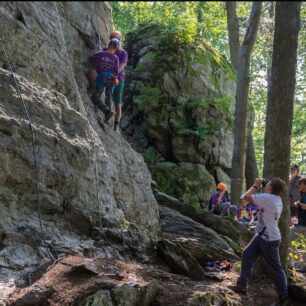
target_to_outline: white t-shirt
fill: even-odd
[[[256,195],[252,195],[253,203],[257,205],[261,210],[259,211],[258,220],[259,221],[256,230],[257,232],[264,240],[271,241],[281,240],[281,234],[278,226],[278,222],[282,212],[283,206],[281,197],[273,194],[265,193]]]

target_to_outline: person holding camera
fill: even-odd
[[[285,187],[285,182],[279,178],[274,178],[269,181],[261,178],[256,178],[253,186],[242,196],[245,200],[258,206],[260,209],[258,217],[258,224],[256,230],[256,234],[248,245],[243,251],[241,259],[241,271],[236,286],[232,287],[233,290],[237,292],[246,293],[249,280],[250,280],[254,264],[258,258],[258,257],[262,255],[267,263],[270,270],[275,279],[278,292],[281,304],[286,300],[288,296],[287,279],[283,268],[280,261],[279,251],[281,240],[281,234],[278,226],[278,222],[283,209],[283,204],[280,195],[283,191]],[[259,194],[254,194],[261,186],[264,188],[263,193]]]

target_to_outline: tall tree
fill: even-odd
[[[245,170],[245,174],[244,172],[246,183],[246,189],[249,189],[253,184],[256,177],[258,177],[258,170],[255,151],[252,133],[254,124],[255,116],[255,112],[253,106],[252,109],[249,109],[247,123],[247,148],[246,153]]]
[[[238,57],[240,45],[239,36],[239,22],[236,11],[236,1],[226,1],[227,20],[228,30],[229,39],[230,53],[231,62],[237,72],[238,66]]]
[[[203,34],[203,29],[202,24],[204,20],[203,16],[203,12],[204,6],[206,1],[199,1],[197,9],[197,15],[198,27],[197,31],[198,35],[202,36]]]
[[[235,114],[234,137],[234,142],[231,177],[231,197],[233,203],[238,203],[242,192],[243,186],[245,167],[247,136],[247,123],[248,101],[249,81],[250,59],[254,44],[259,23],[262,4],[262,2],[254,2],[252,4],[251,15],[250,13],[249,23],[244,40],[239,50],[238,63],[236,97]]]
[[[231,62],[237,72],[238,64],[238,57],[240,45],[239,36],[240,38],[239,29],[239,21],[236,10],[236,1],[226,1],[227,20],[229,41]],[[254,117],[254,112],[250,113],[248,117],[247,130],[247,145],[246,156],[245,173],[246,185],[247,189],[252,185],[256,177],[258,177],[258,171],[252,133],[253,129]]]
[[[278,177],[288,182],[290,163],[290,148],[292,128],[294,100],[294,96],[296,81],[298,35],[300,27],[300,12],[301,2],[276,2],[275,17],[275,25],[271,74],[271,81],[268,93],[266,124],[264,147],[265,148],[264,161],[264,176],[269,178]],[[284,209],[280,221],[280,227],[282,234],[282,239],[281,256],[282,262],[286,267],[288,250],[289,218],[288,194],[284,194],[283,199]]]

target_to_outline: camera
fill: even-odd
[[[264,180],[263,178],[262,185],[263,189],[268,183],[269,181],[266,177]]]

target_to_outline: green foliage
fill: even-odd
[[[141,89],[140,97],[139,95],[138,99],[138,103],[137,101],[138,106],[141,111],[150,111],[155,105],[155,108],[158,104],[159,99],[162,97],[161,92],[161,90],[157,87],[145,87]]]
[[[167,58],[167,48],[183,47],[187,43],[192,43],[196,51],[196,60],[205,64],[209,62],[213,65],[216,73],[218,73],[217,65],[221,65],[224,70],[229,72],[230,77],[235,78],[235,73],[229,63],[230,55],[228,39],[226,10],[224,1],[206,1],[201,7],[201,2],[157,2],[129,2],[111,1],[115,28],[121,31],[124,37],[127,32],[134,30],[141,24],[152,23],[165,26],[163,30],[159,33],[168,44],[160,52],[159,58],[161,64],[157,69],[156,73],[174,70],[177,68],[175,61]],[[267,92],[267,70],[271,65],[273,40],[274,18],[271,14],[271,6],[274,2],[264,2],[257,37],[251,59],[249,100],[255,110],[255,121],[253,133],[255,151],[260,174],[263,167],[265,119]],[[305,99],[305,87],[306,65],[305,57],[306,51],[306,3],[302,1],[301,12],[301,28],[299,36],[297,78],[291,146],[291,161],[300,164],[301,174],[306,174],[306,137],[305,128],[306,124]],[[240,26],[240,43],[242,43],[247,27],[252,2],[237,2],[237,13]],[[203,16],[202,22],[198,22],[197,18],[201,11]],[[232,125],[232,116],[229,112],[231,118],[228,122]],[[139,34],[139,39],[147,39]],[[184,54],[188,58],[188,48]],[[197,71],[193,70],[192,74],[197,75]],[[146,67],[142,67],[143,73]]]
[[[143,1],[135,2],[122,2],[112,2],[113,16],[115,28],[121,30],[124,36],[126,33],[135,29],[140,25],[152,22],[166,26],[170,34],[174,34],[178,43],[194,42],[197,32],[197,17],[195,9],[198,4],[195,2],[141,2]]]
[[[197,136],[195,137],[203,138],[206,136],[214,134],[219,128],[219,127],[216,123],[212,122],[207,122],[209,123],[204,123],[198,126],[197,126],[195,130],[188,128],[183,128],[179,130],[178,130],[177,134],[182,135]]]
[[[289,249],[289,258],[296,261],[304,261],[304,259],[306,252],[306,237],[302,234],[297,234],[297,239],[292,241],[291,243],[291,247]]]

